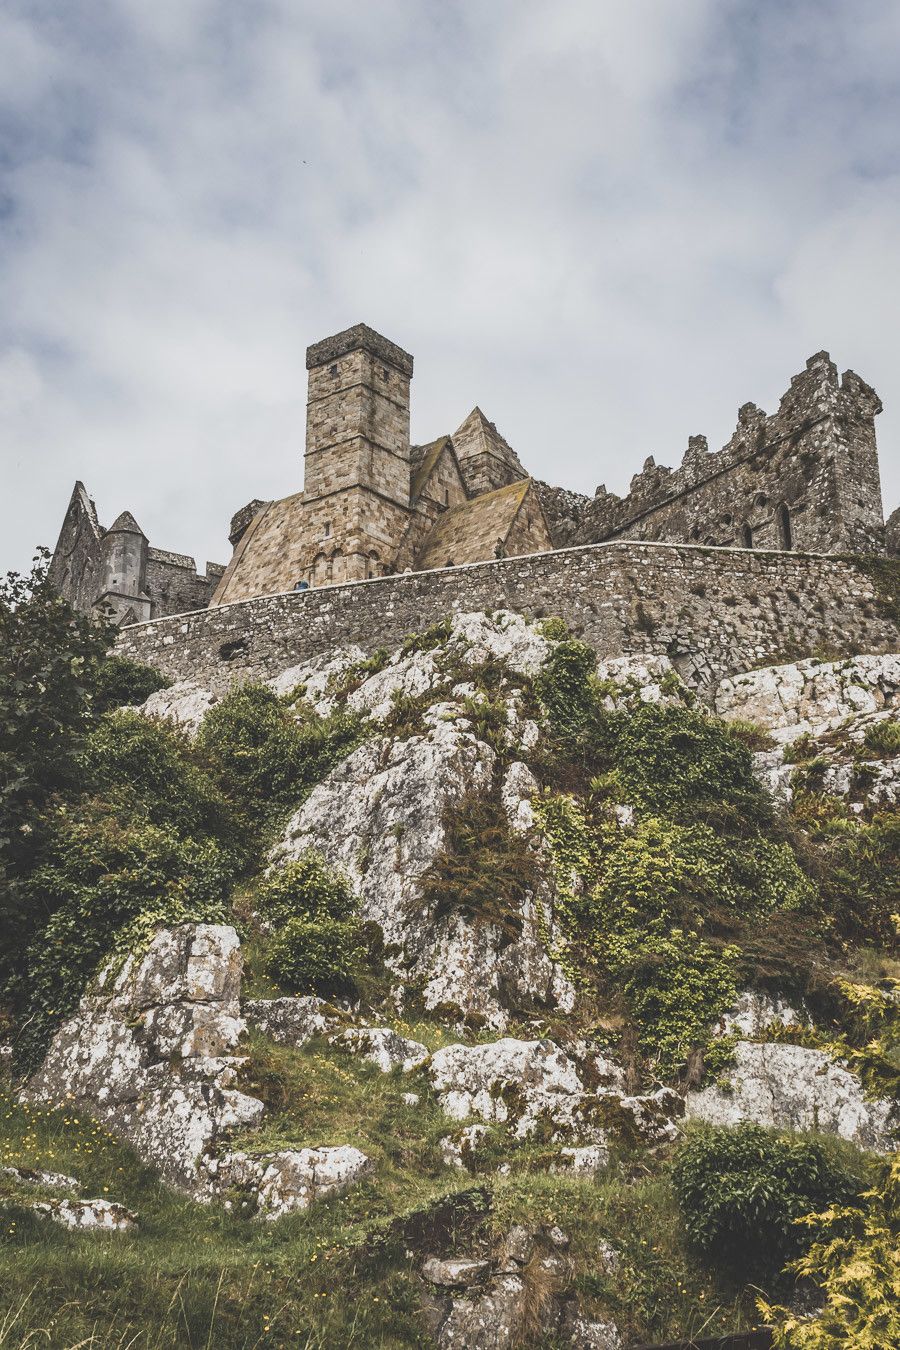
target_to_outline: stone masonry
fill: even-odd
[[[122,654],[155,665],[174,679],[191,680],[218,692],[241,680],[270,678],[289,667],[355,643],[367,652],[399,644],[403,637],[455,612],[505,609],[535,617],[559,615],[604,657],[626,654],[666,654],[684,677],[701,690],[738,671],[803,655],[898,650],[900,630],[893,606],[864,560],[781,552],[743,551],[622,541],[261,598],[123,629],[117,647]]]

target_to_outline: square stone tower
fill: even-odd
[[[409,417],[413,357],[363,323],[310,346],[305,360],[309,374],[303,507],[305,552],[308,556],[310,583],[315,586],[380,576],[392,566],[409,518],[411,479]]]

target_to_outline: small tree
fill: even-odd
[[[0,981],[6,978],[14,967],[29,928],[26,902],[19,883],[34,858],[41,835],[41,811],[52,794],[69,788],[77,781],[76,756],[91,719],[91,691],[96,674],[115,633],[110,624],[78,614],[55,592],[48,579],[48,552],[40,549],[29,575],[10,573],[0,580],[0,925],[5,939],[0,957]]]

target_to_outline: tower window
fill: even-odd
[[[336,377],[338,374],[339,368],[337,364],[332,364],[329,368],[329,375],[332,377]]]
[[[385,382],[389,382],[389,372],[387,368],[382,367],[380,372],[382,378]]]
[[[331,521],[324,523],[323,537],[328,538],[331,534]]]
[[[753,549],[753,532],[750,524],[744,523],[741,528],[741,543],[744,548],[749,549]]]

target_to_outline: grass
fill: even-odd
[[[752,1300],[746,1292],[716,1286],[714,1277],[697,1266],[685,1245],[669,1185],[659,1163],[625,1156],[602,1181],[548,1174],[546,1147],[511,1142],[498,1128],[489,1155],[490,1175],[475,1177],[442,1164],[438,1143],[455,1126],[441,1113],[423,1075],[387,1075],[320,1042],[298,1050],[277,1046],[258,1035],[251,1038],[245,1085],[266,1099],[269,1111],[262,1129],[235,1141],[250,1150],[348,1143],[363,1149],[376,1165],[371,1180],[273,1224],[238,1218],[220,1204],[200,1205],[166,1188],[96,1122],[78,1114],[16,1104],[8,1094],[0,1095],[0,1163],[72,1173],[84,1183],[83,1195],[117,1200],[140,1215],[134,1234],[74,1234],[32,1214],[27,1204],[38,1192],[0,1177],[0,1349],[52,1346],[125,1350],[252,1350],[272,1348],[410,1347],[423,1345],[419,1267],[430,1252],[487,1250],[515,1222],[560,1224],[572,1237],[573,1285],[588,1313],[615,1318],[624,1334],[648,1338],[735,1330],[753,1324]],[[622,1271],[615,1279],[598,1273],[593,1255],[600,1237],[611,1241],[622,1251]],[[399,1027],[435,1044],[451,1035],[426,1024]],[[410,1090],[420,1095],[414,1107],[401,1099]],[[510,1165],[507,1176],[495,1172],[501,1158]]]

